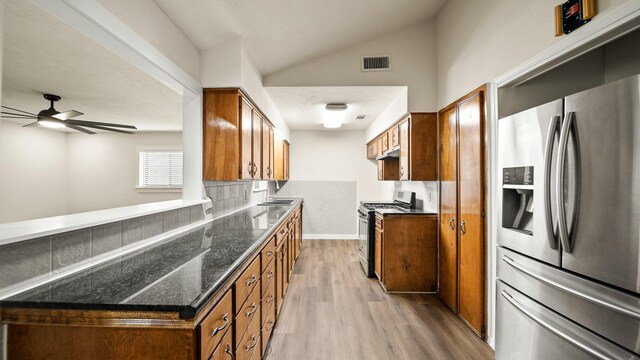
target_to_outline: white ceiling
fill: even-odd
[[[58,111],[74,109],[86,114],[76,119],[136,125],[140,131],[180,131],[182,127],[182,96],[142,71],[46,12],[28,0],[5,0],[4,5],[4,18],[2,104],[35,113],[49,106],[48,102],[42,97],[42,93],[51,93],[63,97],[55,106]]]
[[[270,87],[266,90],[291,130],[321,130],[325,129],[322,124],[323,119],[327,112],[324,108],[327,103],[346,103],[349,107],[344,113],[345,123],[339,130],[364,130],[395,100],[403,93],[404,86],[365,86],[361,87]],[[355,120],[356,115],[368,115],[364,120]]]
[[[411,25],[435,16],[447,0],[227,0],[153,0],[165,13],[201,50],[206,49],[238,36],[242,36],[243,40],[262,74],[266,75],[290,66]]]

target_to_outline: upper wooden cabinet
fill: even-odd
[[[274,160],[275,180],[289,180],[289,167],[290,145],[287,140],[281,140],[279,139],[274,141]]]
[[[367,144],[367,159],[374,160],[389,150],[399,150],[397,165],[399,169],[393,172],[399,175],[393,179],[386,176],[378,176],[382,180],[401,180],[424,181],[434,181],[438,179],[437,170],[437,113],[409,113],[375,139]],[[387,159],[383,165],[388,174],[391,166],[396,166],[394,162]]]
[[[242,91],[236,88],[230,89],[204,89],[203,112],[203,176],[204,180],[272,179],[273,163],[272,158],[273,126],[268,120]]]
[[[270,180],[274,179],[275,174],[274,167],[275,169],[274,158],[274,129],[272,125],[265,119],[263,119],[262,126],[262,179]]]

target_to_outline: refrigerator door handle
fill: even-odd
[[[563,277],[559,278],[551,274],[544,275],[539,271],[530,270],[524,265],[518,262],[509,256],[503,255],[502,260],[516,270],[524,274],[550,286],[574,296],[578,297],[602,307],[640,321],[640,308],[622,300],[617,299],[609,295],[604,291],[597,291],[597,289],[588,288],[583,286],[578,282],[573,281],[569,278]]]
[[[570,132],[574,117],[574,112],[570,112],[565,115],[562,125],[560,136],[557,166],[556,189],[558,224],[558,231],[561,243],[565,252],[570,253],[572,252],[572,247],[570,241],[566,215],[564,191],[564,170]]]
[[[552,116],[547,135],[544,162],[544,197],[545,219],[549,245],[551,249],[558,249],[558,244],[556,236],[556,228],[554,228],[551,209],[551,179],[552,157],[553,150],[558,128],[558,124],[561,119],[561,116]]]
[[[545,329],[567,342],[599,359],[632,359],[637,358],[635,355],[603,338],[579,327],[550,311],[546,314],[542,311],[531,310],[517,300],[504,289],[501,293],[502,297],[520,312],[533,321]]]

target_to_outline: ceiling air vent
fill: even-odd
[[[361,67],[363,72],[378,71],[391,71],[391,61],[389,55],[383,55],[381,56],[366,56],[362,58],[362,62]]]
[[[357,115],[355,119],[356,120],[364,120],[367,116],[368,115],[364,115],[360,114],[362,115]]]

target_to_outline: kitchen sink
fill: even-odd
[[[286,199],[275,199],[271,200],[256,204],[259,206],[285,206],[290,205],[296,200]]]

